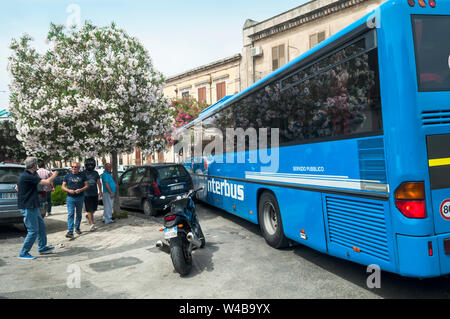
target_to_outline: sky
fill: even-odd
[[[0,0],[0,72],[0,109],[7,108],[9,76],[7,69],[8,57],[11,53],[9,44],[13,38],[17,39],[25,32],[33,37],[33,45],[39,52],[43,52],[48,48],[45,39],[49,30],[50,23],[63,24],[79,21],[83,24],[86,19],[99,26],[109,25],[114,22],[129,34],[138,38],[148,51],[153,61],[154,67],[168,77],[202,65],[234,55],[242,52],[242,27],[247,19],[262,21],[306,3],[309,0],[157,0],[33,0]]]

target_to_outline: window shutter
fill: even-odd
[[[319,43],[325,40],[325,31],[321,31],[323,32],[318,33],[318,43]]]
[[[226,84],[225,82],[221,82],[216,84],[216,93],[217,101],[218,101],[224,97],[225,97],[226,93]]]
[[[315,46],[321,42],[325,40],[326,36],[325,35],[325,31],[320,31],[322,32],[315,33],[311,35],[310,36],[310,48],[314,47]]]
[[[206,87],[203,87],[198,89],[198,101],[201,102],[206,102]]]
[[[273,47],[272,50],[272,70],[274,70],[278,69],[279,65],[278,60],[278,47]]]
[[[285,45],[283,44],[278,46],[278,52],[279,60],[278,64],[280,68],[282,66],[286,63],[285,56]]]
[[[310,36],[310,48],[311,48],[318,44],[318,34],[316,33],[311,35]]]

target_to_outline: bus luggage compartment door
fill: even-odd
[[[431,135],[427,136],[427,145],[428,159],[431,194],[431,206],[433,211],[429,214],[433,214],[436,234],[450,233],[450,134],[444,134],[442,135]]]

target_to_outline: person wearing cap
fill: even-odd
[[[56,171],[47,179],[41,179],[36,173],[38,166],[36,157],[28,157],[25,161],[25,171],[20,175],[17,186],[18,196],[18,206],[24,218],[24,224],[26,227],[28,232],[19,255],[19,259],[29,260],[37,258],[29,253],[37,238],[38,242],[38,252],[41,254],[51,253],[55,248],[47,245],[47,237],[45,224],[39,210],[40,204],[38,194],[38,185],[45,186],[50,186],[58,174]]]

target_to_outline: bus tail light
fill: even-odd
[[[428,0],[428,3],[431,8],[435,8],[436,6],[436,0]],[[425,0],[419,0],[418,2],[420,7],[424,8],[426,5],[427,4]],[[414,7],[416,3],[415,4],[415,0],[408,0],[408,4],[410,7]]]
[[[422,219],[427,217],[425,203],[425,190],[423,182],[407,182],[400,185],[395,192],[395,203],[397,208],[405,217],[417,219]]]

